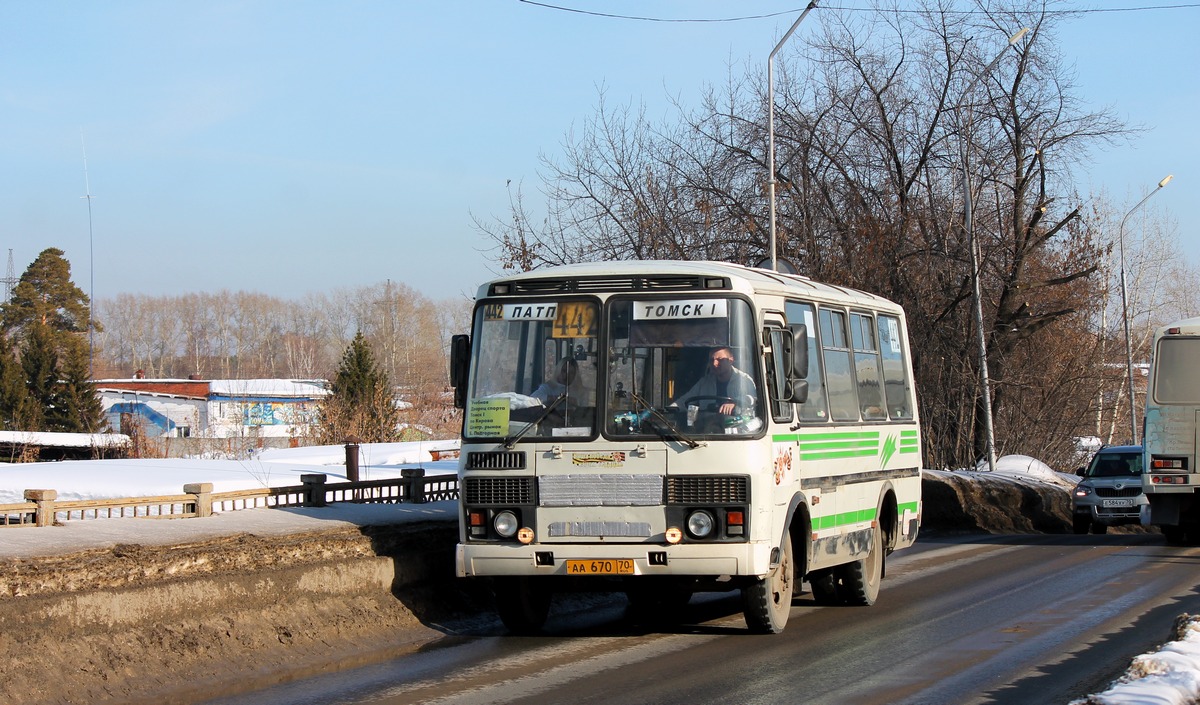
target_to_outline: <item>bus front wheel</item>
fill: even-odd
[[[790,534],[785,534],[781,547],[779,563],[771,574],[742,589],[745,621],[752,631],[763,633],[781,633],[789,618],[794,588],[794,567]]]
[[[515,634],[531,634],[539,632],[546,622],[552,598],[552,591],[546,581],[523,576],[494,578],[494,592],[498,614],[506,627]]]

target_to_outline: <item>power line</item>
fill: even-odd
[[[793,14],[803,11],[802,7],[772,13],[716,18],[672,18],[618,14],[595,11],[529,0],[519,0],[519,2],[547,9],[602,18],[665,23],[722,23],[764,19]],[[1112,8],[1085,8],[1066,10],[1046,10],[1045,15],[1081,15],[1102,13],[1137,12],[1159,10],[1193,9],[1200,8],[1200,3],[1179,3],[1181,4],[1152,5]],[[820,9],[853,12],[877,12],[875,8],[856,7],[837,5],[822,5]],[[983,15],[988,13],[978,10],[949,10],[946,14],[970,15],[974,14]],[[896,8],[888,11],[904,14],[921,14],[924,10]]]

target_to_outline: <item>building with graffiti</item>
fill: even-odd
[[[152,438],[293,438],[306,435],[315,418],[317,403],[329,393],[323,381],[281,379],[224,380],[182,379],[148,379],[137,377],[130,379],[107,379],[95,381],[107,422],[115,432]]]

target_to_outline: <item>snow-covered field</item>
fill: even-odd
[[[179,494],[186,483],[212,482],[215,492],[299,485],[303,474],[326,473],[330,482],[344,481],[346,477],[344,445],[265,450],[251,458],[240,460],[214,459],[148,459],[67,461],[48,463],[0,463],[0,504],[23,502],[25,489],[55,489],[61,501]],[[436,455],[458,450],[458,440],[360,445],[359,480],[398,478],[404,468],[423,467],[427,476],[457,473],[457,460],[433,460]]]

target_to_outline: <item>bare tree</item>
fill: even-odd
[[[1053,3],[976,4],[973,13],[957,13],[934,1],[919,6],[886,4],[870,15],[824,11],[822,25],[783,67],[777,91],[778,252],[815,278],[877,292],[902,303],[908,312],[930,465],[969,465],[983,454],[982,408],[971,302],[971,259],[962,213],[962,165],[970,164],[989,366],[1000,451],[1034,448],[1046,458],[1067,457],[1071,438],[1088,420],[1100,381],[1083,373],[1096,347],[1089,316],[1102,283],[1096,269],[1105,249],[1093,230],[1082,226],[1069,175],[1094,147],[1128,134],[1108,113],[1087,111],[1074,99],[1067,69],[1055,50]],[[676,123],[653,126],[633,108],[610,109],[602,94],[596,115],[578,135],[568,135],[560,159],[544,159],[543,188],[549,199],[546,218],[535,225],[518,190],[511,218],[477,223],[507,265],[522,268],[586,259],[718,259],[754,264],[767,254],[765,81],[757,68],[709,93],[694,113],[679,107]],[[1004,50],[1008,36],[1021,25],[1033,28],[1025,42]],[[1090,345],[1058,349],[1057,340]]]

